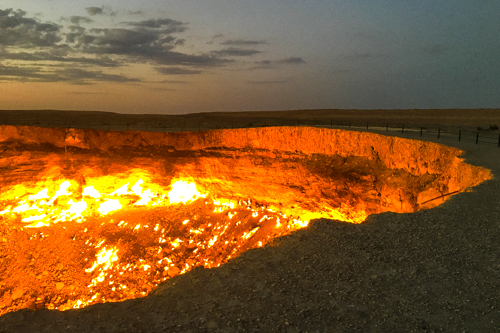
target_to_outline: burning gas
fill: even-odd
[[[145,296],[161,282],[197,266],[216,267],[250,248],[263,246],[268,240],[308,225],[308,221],[297,216],[293,217],[270,207],[263,206],[249,200],[215,198],[206,193],[200,193],[196,184],[191,179],[174,179],[168,187],[151,182],[152,176],[144,170],[135,169],[127,173],[73,180],[65,179],[40,181],[30,185],[18,184],[4,191],[0,196],[1,241],[0,246],[5,259],[1,263],[2,279],[0,283],[0,314],[26,307],[66,310],[100,302],[116,301]]]
[[[74,221],[81,222],[86,218],[96,214],[103,216],[129,206],[145,206],[152,207],[175,203],[185,203],[203,196],[196,189],[196,185],[182,180],[177,180],[172,183],[170,193],[167,188],[152,183],[146,173],[139,170],[133,170],[126,174],[114,176],[93,177],[85,179],[85,184],[83,185],[74,180],[41,181],[30,187],[25,186],[21,184],[14,186],[0,195],[0,202],[10,204],[0,212],[0,215],[11,215],[19,217],[23,223],[27,223],[26,227],[37,227],[48,226],[60,222]]]

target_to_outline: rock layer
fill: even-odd
[[[118,132],[75,129],[0,126],[0,141],[3,151],[0,166],[5,171],[0,173],[0,186],[6,186],[21,182],[33,181],[42,177],[64,177],[81,178],[91,174],[110,174],[134,167],[144,168],[153,171],[161,183],[168,184],[172,178],[183,177],[193,178],[205,190],[222,197],[249,198],[291,214],[299,215],[305,218],[327,217],[360,223],[367,215],[386,211],[411,212],[424,208],[430,208],[442,202],[452,194],[464,191],[491,177],[489,170],[464,163],[459,149],[432,143],[368,133],[309,127],[278,127],[172,133]]]

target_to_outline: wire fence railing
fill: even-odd
[[[341,128],[355,130],[365,130],[392,133],[398,132],[403,135],[418,137],[453,138],[459,141],[469,141],[478,144],[490,144],[500,147],[500,133],[496,125],[491,125],[486,129],[478,128],[429,125],[401,124],[376,121],[342,120],[334,118],[319,118],[265,118],[239,119],[217,118],[202,120],[192,120],[188,118],[171,122],[136,122],[120,123],[111,121],[107,122],[78,121],[56,120],[45,121],[26,119],[0,120],[0,125],[29,126],[63,128],[75,128],[114,131],[134,131],[167,132],[202,131],[216,129],[230,129],[287,126],[306,126],[330,128]]]

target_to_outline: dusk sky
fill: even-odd
[[[476,108],[500,108],[500,0],[494,0],[287,0],[142,0],[81,0],[1,0],[0,7],[0,109],[39,109],[98,110],[125,113],[156,113],[173,114],[212,111],[241,111],[337,108],[341,109]]]

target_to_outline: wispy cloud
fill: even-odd
[[[236,40],[227,40],[221,43],[223,45],[231,45],[244,46],[255,45],[266,44],[268,43],[264,41],[250,40],[245,40],[240,39]]]
[[[303,58],[299,57],[287,57],[289,58],[285,58],[277,60],[263,60],[254,62],[255,66],[251,67],[250,70],[263,69],[272,69],[279,68],[280,65],[296,65],[305,64],[306,62]]]
[[[6,53],[0,52],[0,57],[3,59],[13,60],[30,61],[45,61],[65,63],[75,63],[87,65],[93,65],[101,67],[116,67],[120,66],[120,62],[113,60],[110,58],[105,56],[103,57],[96,57],[92,58],[88,57],[80,57],[62,56],[57,52],[39,52],[30,53],[26,52]]]
[[[87,7],[85,8],[88,14],[92,16],[99,15],[103,14],[104,12],[104,7]]]
[[[155,68],[157,72],[167,75],[187,75],[200,74],[203,72],[200,70],[195,70],[186,68],[176,67],[157,67],[159,68]]]
[[[74,24],[79,25],[83,23],[89,24],[94,22],[95,21],[87,17],[81,16],[71,16],[69,19],[70,22]]]
[[[131,26],[137,27],[157,29],[162,29],[162,33],[169,34],[176,32],[184,32],[187,28],[187,24],[182,22],[170,19],[153,19],[145,20],[137,22],[124,22],[124,24]]]
[[[261,53],[261,51],[254,49],[246,49],[236,48],[231,47],[221,50],[212,52],[219,56],[234,56],[238,57],[245,56],[250,56]]]
[[[277,61],[277,63],[284,64],[301,64],[305,63],[304,59],[300,57],[289,57]]]
[[[190,83],[188,81],[174,80],[163,80],[156,83],[160,83],[177,84],[186,84]]]
[[[128,11],[127,13],[130,15],[142,15],[145,13],[141,10],[136,10],[138,11]]]
[[[28,82],[30,81],[39,82],[66,82],[74,84],[90,84],[97,81],[104,82],[118,82],[122,83],[127,82],[140,82],[140,79],[136,78],[132,78],[122,75],[104,73],[103,71],[88,70],[68,67],[69,68],[58,69],[49,72],[39,67],[30,67],[6,66],[0,65],[0,79],[14,80],[15,79]]]

